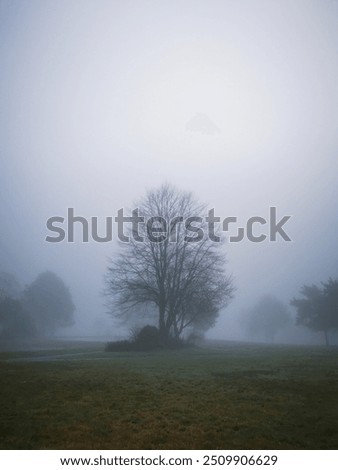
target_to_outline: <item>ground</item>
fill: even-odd
[[[1,390],[0,448],[5,449],[273,449],[338,449],[338,348],[294,346],[270,346],[215,342],[199,347],[174,351],[162,351],[147,353],[104,353],[102,343],[59,343],[55,342],[50,350],[0,353]]]

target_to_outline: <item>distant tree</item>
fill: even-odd
[[[0,301],[0,338],[8,340],[27,338],[35,335],[35,327],[29,316],[23,309],[20,301],[7,296],[2,298]]]
[[[305,326],[313,330],[324,332],[325,341],[326,345],[329,345],[329,331],[331,330],[338,329],[338,280],[334,280],[330,278],[326,283],[322,283],[322,288],[315,285],[305,285],[301,288],[300,292],[303,298],[295,298],[290,301],[291,305],[295,307],[297,311],[297,324]]]
[[[19,299],[22,291],[20,283],[12,273],[2,272],[0,274],[0,338],[7,340],[14,340],[33,336],[35,332],[34,325],[29,316],[23,309]]]
[[[155,306],[157,312],[158,328],[163,343],[172,337],[179,338],[185,330],[202,328],[205,330],[213,326],[221,308],[226,306],[232,296],[233,289],[231,278],[226,275],[224,254],[222,252],[222,245],[205,236],[199,241],[190,241],[196,234],[196,226],[192,229],[189,223],[185,223],[189,217],[199,217],[204,220],[203,207],[195,201],[191,193],[181,192],[168,185],[164,185],[159,188],[151,191],[137,205],[140,217],[144,217],[145,223],[140,223],[138,235],[143,241],[135,238],[131,228],[129,233],[130,239],[128,243],[121,243],[119,252],[111,261],[106,278],[107,294],[111,301],[110,307],[112,314],[128,318],[128,312],[137,311],[138,307],[149,306],[151,311]],[[147,221],[154,221],[155,234],[150,232]],[[197,226],[202,228],[202,223]]]
[[[9,297],[13,299],[17,299],[20,297],[22,290],[21,286],[19,282],[16,277],[12,274],[7,272],[0,272],[0,299],[2,298]]]
[[[51,336],[60,328],[70,327],[73,323],[73,313],[75,309],[69,289],[65,285],[61,278],[52,272],[47,271],[42,273],[25,289],[22,300],[24,307],[29,313],[36,326],[37,334],[41,336]]]
[[[273,295],[264,295],[258,302],[248,313],[248,332],[253,336],[257,338],[260,337],[266,341],[273,342],[278,332],[287,326],[291,321],[286,305]]]

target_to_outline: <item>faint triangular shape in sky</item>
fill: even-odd
[[[206,114],[202,113],[197,113],[186,123],[186,130],[191,132],[203,134],[212,135],[219,134],[221,131],[217,126]]]

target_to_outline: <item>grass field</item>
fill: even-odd
[[[55,349],[22,353],[12,352],[0,353],[1,390],[0,448],[5,449],[338,449],[338,352],[337,348],[303,347],[292,347],[212,343],[205,347],[175,351],[144,353],[104,353],[102,344],[85,345],[80,343],[68,347],[64,344]]]

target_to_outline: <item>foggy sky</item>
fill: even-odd
[[[271,293],[288,303],[304,283],[316,283],[338,275],[337,159],[338,141],[338,2],[333,0],[233,1],[108,1],[0,0],[0,213],[1,217],[0,270],[14,273],[23,284],[31,282],[39,272],[49,269],[61,276],[70,288],[77,308],[75,333],[105,332],[113,323],[106,315],[101,294],[108,257],[117,249],[114,243],[46,244],[46,220],[53,216],[66,216],[67,207],[73,207],[77,215],[102,218],[115,215],[120,207],[130,207],[148,190],[166,181],[192,193],[221,217],[236,216],[244,222],[250,216],[268,216],[270,206],[276,206],[278,214],[292,216],[287,228],[293,242],[259,243],[243,242],[226,246],[229,271],[233,273],[237,289],[235,298],[208,336],[220,338],[241,337],[240,312],[263,294]],[[198,114],[204,115],[219,131],[210,133],[188,128],[187,124]]]

